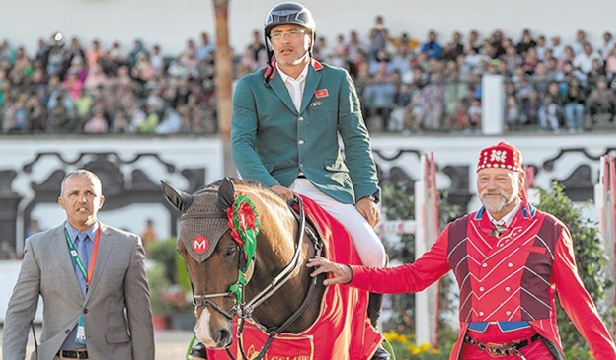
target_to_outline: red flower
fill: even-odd
[[[255,212],[249,202],[245,201],[239,201],[239,208],[237,211],[237,221],[239,225],[239,229],[235,226],[236,224],[234,219],[235,209],[237,204],[237,200],[231,207],[227,209],[228,226],[231,230],[231,236],[240,246],[244,246],[245,242],[241,237],[246,233],[247,229],[251,229],[255,230],[257,227],[256,223],[257,219]]]
[[[251,229],[256,229],[256,215],[251,205],[247,202],[240,202],[240,208],[238,212],[238,219],[242,230],[245,231],[250,228]]]

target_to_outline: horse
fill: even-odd
[[[333,355],[342,359],[369,357],[380,341],[380,336],[366,318],[367,293],[349,287],[335,286],[327,290],[323,284],[324,276],[312,277],[306,263],[309,258],[331,250],[331,245],[322,241],[328,231],[314,225],[315,215],[306,216],[303,209],[306,201],[314,208],[316,203],[296,195],[293,204],[287,204],[278,194],[256,182],[225,178],[190,194],[174,188],[163,181],[161,186],[166,199],[182,213],[176,250],[184,259],[193,290],[196,322],[194,330],[196,338],[208,348],[208,359],[215,358],[223,348],[232,359],[231,346],[236,338],[236,356],[261,359],[271,349],[279,348],[285,356],[290,352],[289,343],[277,342],[286,334],[305,334],[315,330],[314,338],[323,344],[328,341],[335,347],[349,347],[340,351],[348,356]],[[299,346],[297,353],[309,351],[316,352],[325,351],[312,344]],[[355,335],[339,338],[328,332],[341,330],[341,325]],[[249,334],[255,335],[250,350],[243,347],[242,341]],[[356,254],[343,259],[349,262],[360,263]],[[332,324],[319,325],[319,317],[328,319]],[[336,309],[333,316],[323,314],[330,308]],[[327,307],[323,303],[325,299],[337,305]],[[265,342],[254,347],[254,340],[258,338]],[[342,297],[336,302],[334,296]]]

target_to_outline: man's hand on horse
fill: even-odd
[[[349,265],[333,262],[328,259],[321,257],[316,257],[308,259],[307,267],[317,267],[311,274],[312,278],[322,273],[327,273],[329,272],[333,274],[333,277],[328,278],[322,283],[325,285],[341,284],[346,284],[350,283],[353,277],[352,269]]]
[[[380,211],[377,205],[374,200],[369,197],[362,197],[356,204],[355,206],[358,211],[367,221],[374,228],[380,221]]]
[[[277,193],[284,199],[288,201],[289,200],[293,199],[294,193],[289,189],[288,188],[281,185],[276,184],[271,186],[271,189]]]

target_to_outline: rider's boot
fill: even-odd
[[[369,293],[369,297],[367,311],[368,317],[373,327],[377,329],[379,318],[381,314],[383,295],[374,293]],[[371,359],[374,360],[390,360],[390,354],[380,344]]]
[[[195,343],[189,356],[189,360],[205,360],[207,359],[205,346],[202,342],[199,342]]]

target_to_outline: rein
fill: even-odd
[[[276,335],[280,334],[298,319],[306,309],[312,299],[317,283],[316,276],[312,280],[308,292],[301,305],[281,326],[268,329],[266,329],[255,320],[252,316],[254,309],[270,297],[283,285],[289,280],[293,272],[300,266],[299,259],[304,233],[308,234],[312,241],[315,249],[315,256],[322,256],[323,245],[319,238],[313,232],[306,228],[306,220],[302,201],[300,197],[295,196],[293,200],[298,204],[298,212],[296,213],[291,205],[289,206],[299,224],[299,228],[297,234],[297,242],[295,252],[293,257],[289,263],[275,278],[272,283],[258,294],[247,304],[239,307],[238,315],[241,319],[239,324],[238,333],[239,346],[243,359],[247,360],[247,356],[244,352],[242,342],[242,336],[244,324],[246,319],[251,319],[263,331],[269,334],[268,338],[262,349],[254,360],[260,360],[265,355]],[[227,349],[227,354],[233,359],[232,355]]]

